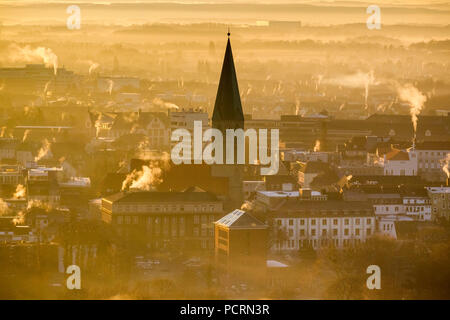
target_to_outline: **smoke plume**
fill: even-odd
[[[447,155],[443,166],[443,170],[444,172],[447,176],[447,178],[450,178],[450,153],[447,153]]]
[[[22,184],[18,184],[16,188],[16,190],[13,196],[14,199],[18,199],[25,198],[26,193],[26,189]]]
[[[11,44],[9,48],[9,59],[13,62],[24,62],[31,63],[41,61],[48,67],[53,67],[55,76],[57,74],[58,64],[58,58],[54,52],[50,48],[42,47],[32,48],[28,45],[21,47],[15,44]]]
[[[415,87],[411,84],[407,84],[402,86],[397,89],[400,100],[407,101],[410,105],[410,112],[414,130],[414,137],[416,136],[417,128],[418,117],[427,99],[425,95],[424,95]]]
[[[50,142],[46,139],[44,139],[42,147],[39,149],[38,154],[35,158],[34,161],[37,162],[43,158],[45,157],[49,157],[50,153],[50,146],[51,146]]]
[[[149,166],[143,166],[141,171],[133,170],[125,179],[122,184],[122,191],[128,188],[148,191],[152,189],[152,187],[156,186],[162,182],[161,178],[162,172],[161,168],[154,166],[150,164]]]
[[[30,130],[28,129],[24,131],[24,136],[23,134],[22,142],[25,142],[30,132]]]
[[[313,151],[315,152],[319,152],[320,150],[321,144],[319,140],[316,140],[315,145]]]

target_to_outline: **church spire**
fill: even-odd
[[[230,32],[228,29],[228,39],[220,79],[213,113],[212,120],[212,126],[224,132],[227,129],[235,129],[244,127],[244,116],[243,114],[235,68],[230,41]]]

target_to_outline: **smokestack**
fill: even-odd
[[[311,189],[307,188],[300,188],[299,191],[299,195],[300,199],[306,200],[310,200],[311,198],[312,193]]]

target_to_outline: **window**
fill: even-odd
[[[293,230],[291,229],[289,229],[289,237],[293,237]]]
[[[356,228],[358,229],[355,229],[355,235],[358,236],[360,235],[360,229]]]
[[[349,229],[344,229],[344,235],[347,236],[349,235]]]
[[[117,224],[122,224],[123,222],[123,217],[122,216],[118,216],[117,219]]]
[[[337,236],[338,232],[338,229],[333,229],[333,236]]]
[[[129,216],[125,216],[125,224],[130,224],[131,221],[131,217]]]
[[[311,219],[311,225],[316,225],[316,220],[315,219]]]
[[[325,219],[322,220],[322,225],[327,225],[327,220]]]
[[[305,231],[306,230],[302,229],[300,231],[300,236],[305,236]]]
[[[311,235],[314,236],[316,235],[316,230],[314,229],[311,230]]]
[[[369,236],[371,235],[371,229],[369,228],[367,229],[366,230],[366,235]]]
[[[322,231],[322,236],[326,236],[327,235],[327,231],[328,230],[324,229]]]
[[[293,219],[289,219],[289,225],[292,226],[293,226]]]
[[[198,215],[194,215],[194,223],[197,224],[199,223],[199,216]]]
[[[360,224],[360,219],[358,218],[356,219],[355,220],[355,224],[358,225]]]
[[[367,218],[366,224],[371,224],[371,219],[369,218]]]
[[[303,219],[300,220],[300,225],[305,225],[305,220]]]
[[[348,225],[349,223],[349,219],[345,219],[344,222],[345,225]]]
[[[333,223],[334,225],[338,225],[338,219],[333,219]]]

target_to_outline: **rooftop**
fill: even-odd
[[[307,201],[287,200],[281,207],[276,209],[276,215],[281,217],[286,216],[296,216],[300,215],[309,216],[320,216],[318,217],[327,216],[372,216],[374,213],[372,204],[365,201],[343,201],[339,200],[317,201]]]
[[[267,226],[247,212],[237,209],[236,209],[215,222],[216,225],[221,225],[227,227],[231,229],[241,229],[239,228],[246,229],[263,229],[267,228]]]
[[[409,159],[409,154],[405,151],[404,151],[397,149],[393,149],[392,151],[387,153],[386,156],[386,160],[393,161],[408,161]]]
[[[440,193],[438,194],[445,193],[449,193],[450,195],[450,187],[427,187],[428,192],[433,193]]]
[[[268,197],[279,198],[285,198],[290,197],[295,198],[299,197],[299,191],[257,191],[260,193]],[[317,191],[311,191],[311,196],[320,196],[321,194],[321,192]]]
[[[154,203],[163,202],[214,202],[218,201],[217,197],[213,194],[208,192],[190,191],[188,190],[183,192],[169,192],[147,191],[125,192],[120,192],[104,198],[103,199],[111,202],[118,203],[135,203],[156,202]]]

